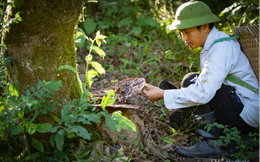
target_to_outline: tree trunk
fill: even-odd
[[[18,24],[15,23],[11,25],[10,30],[6,33],[4,41],[7,47],[7,51],[4,56],[12,56],[15,60],[8,68],[8,72],[12,81],[18,86],[21,93],[25,95],[25,91],[33,85],[35,86],[39,80],[61,80],[63,85],[61,90],[54,96],[54,100],[62,104],[62,105],[68,101],[77,98],[79,98],[82,91],[80,85],[80,81],[77,75],[71,71],[67,70],[56,71],[62,65],[70,65],[76,69],[76,61],[75,57],[76,55],[74,43],[74,30],[79,19],[79,15],[81,14],[84,0],[57,0],[53,1],[43,0],[29,0],[25,1],[21,0],[15,0],[15,8],[12,8],[11,15],[14,15],[19,12],[23,21]]]
[[[73,72],[69,70],[56,71],[61,65],[70,65],[76,69],[76,54],[74,42],[74,33],[81,13],[83,8],[84,0],[57,0],[53,1],[47,0],[14,0],[15,6],[8,14],[11,19],[15,14],[19,12],[22,19],[22,22],[11,24],[10,28],[4,35],[4,42],[7,47],[7,51],[5,53],[5,57],[9,56],[13,57],[15,61],[8,66],[8,73],[11,79],[11,81],[17,85],[21,94],[25,94],[26,90],[32,86],[36,86],[39,80],[54,81],[62,81],[62,86],[61,90],[55,93],[52,99],[62,105],[57,107],[55,115],[60,116],[60,112],[63,105],[74,99],[79,99],[82,92],[81,83],[77,75]],[[44,143],[48,143],[49,135],[38,134],[34,133],[30,138],[37,139]],[[37,123],[43,123],[47,122],[46,119],[51,120],[55,123],[51,115],[47,114],[44,118],[39,117],[34,121]],[[92,130],[95,125],[88,125],[88,129]]]

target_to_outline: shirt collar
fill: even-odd
[[[214,26],[207,37],[206,42],[205,40],[204,47],[202,49],[201,55],[202,54],[206,51],[208,51],[211,46],[214,42],[214,41],[218,39],[218,31]]]

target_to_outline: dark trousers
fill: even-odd
[[[235,92],[235,88],[227,86],[223,84],[222,83],[221,89],[217,90],[216,95],[212,98],[210,102],[205,105],[201,105],[196,108],[195,113],[200,115],[211,111],[214,111],[217,118],[217,122],[220,124],[226,125],[230,125],[232,127],[236,127],[239,131],[244,132],[244,133],[253,131],[255,128],[249,125],[241,118],[239,114],[242,112],[244,106],[239,99]],[[191,114],[191,110],[194,110],[194,107],[190,107],[188,108],[184,108],[173,110],[170,116],[170,122],[177,122],[178,125],[181,125],[184,121],[187,116]],[[194,84],[196,81],[196,77],[198,77],[200,73],[196,73],[192,72],[194,73],[188,73],[183,79],[181,85],[183,87],[187,87],[191,84]],[[183,114],[182,116],[176,117],[181,114]]]

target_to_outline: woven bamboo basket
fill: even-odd
[[[249,61],[254,72],[257,77],[257,78],[259,82],[259,26],[258,24],[256,25],[247,26],[239,27],[234,29],[234,34],[239,36],[241,37],[237,39],[239,42],[242,50],[245,54],[249,60]]]

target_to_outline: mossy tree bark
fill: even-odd
[[[52,100],[57,102],[63,105],[74,99],[79,99],[82,92],[80,80],[76,74],[69,70],[56,71],[61,65],[69,65],[76,68],[76,55],[74,41],[74,32],[84,5],[84,0],[57,0],[53,1],[47,0],[14,0],[15,6],[17,6],[10,11],[9,16],[12,17],[19,12],[23,21],[18,23],[11,24],[9,31],[6,32],[4,36],[4,42],[7,47],[7,51],[5,52],[5,56],[12,56],[15,60],[8,68],[8,72],[11,79],[19,88],[21,94],[25,94],[26,90],[32,86],[35,86],[39,80],[44,80],[48,81],[52,80],[57,81],[62,81],[62,86],[61,90],[55,93]],[[52,117],[48,115],[42,119],[38,116],[37,121],[39,123],[45,123],[46,119],[51,120],[55,123]],[[40,138],[43,143],[48,141],[46,134],[45,142],[41,139],[45,139],[41,135],[30,136],[33,138]],[[61,107],[57,107],[56,115],[60,116]]]
[[[79,98],[81,93],[80,82],[77,75],[71,71],[67,70],[57,71],[58,67],[62,65],[70,65],[76,69],[76,61],[75,57],[76,55],[74,43],[74,30],[79,19],[79,15],[81,14],[84,0],[57,0],[53,1],[43,0],[29,0],[25,1],[21,0],[14,0],[16,8],[12,8],[11,15],[14,15],[19,12],[23,21],[18,24],[15,23],[11,25],[10,30],[6,33],[4,41],[8,49],[4,56],[11,56],[16,60],[8,68],[8,72],[13,82],[17,84],[22,94],[25,94],[26,89],[30,88],[32,85],[36,85],[39,80],[61,80],[63,85],[61,91],[54,96],[54,99],[60,103],[63,104],[72,99]]]

